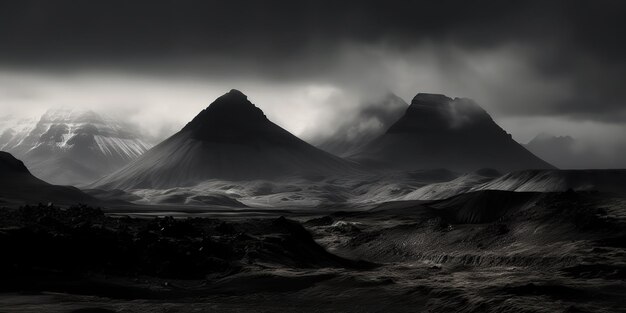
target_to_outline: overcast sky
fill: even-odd
[[[43,1],[0,1],[0,115],[25,116],[37,114],[52,106],[83,106],[113,113],[138,124],[155,136],[165,136],[175,131],[218,96],[233,88],[240,89],[275,122],[308,140],[329,135],[342,124],[353,123],[361,104],[392,91],[409,102],[417,92],[444,93],[449,96],[473,98],[520,142],[526,142],[540,132],[572,136],[607,149],[626,144],[626,57],[626,1],[617,1],[228,1],[129,1],[123,0]]]

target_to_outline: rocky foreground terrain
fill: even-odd
[[[351,312],[375,311],[414,312],[418,311],[497,312],[622,312],[626,290],[626,198],[596,192],[514,193],[503,191],[478,191],[443,200],[390,202],[359,211],[329,211],[325,214],[284,211],[243,211],[229,215],[208,212],[167,217],[132,217],[83,206],[64,208],[43,205],[0,210],[0,245],[3,249],[0,261],[1,291],[0,312],[83,312],[98,308],[98,312],[247,311],[276,312],[338,311]]]

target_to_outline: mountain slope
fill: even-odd
[[[597,191],[621,194],[626,194],[626,170],[619,170],[527,170],[512,172],[479,186],[475,187],[474,190],[498,190],[524,192],[562,192],[571,189],[577,191]]]
[[[149,147],[131,127],[91,111],[82,111],[66,109],[56,109],[47,111],[35,125],[20,124],[16,127],[5,129],[2,134],[2,150],[10,152],[22,159],[36,176],[56,184],[73,185],[89,183],[127,164],[145,152]]]
[[[381,135],[404,114],[408,106],[406,102],[395,94],[389,93],[382,98],[364,103],[357,108],[353,116],[349,117],[341,117],[347,119],[346,123],[338,128],[330,137],[322,139],[317,139],[316,147],[336,155],[344,156],[352,154],[373,139]]]
[[[508,171],[522,169],[540,169],[553,168],[553,166],[538,158],[512,139],[510,135],[497,125],[487,113],[471,100],[458,98],[452,99],[443,95],[419,93],[412,101],[405,114],[384,134],[350,157],[363,163],[405,170],[441,168],[445,168],[455,171],[472,171],[482,168],[492,168],[502,171]]]
[[[191,186],[206,180],[216,178],[233,180],[270,179],[282,176],[311,174],[318,175],[337,174],[356,171],[354,165],[320,150],[310,145],[268,120],[260,109],[250,102],[244,94],[236,90],[232,90],[216,100],[206,109],[201,112],[179,132],[147,152],[138,159],[127,166],[95,183],[94,187],[105,189],[163,188],[183,186]]]
[[[489,169],[482,169],[477,171],[465,174],[452,180],[436,183],[429,184],[418,188],[411,192],[401,197],[399,200],[437,200],[444,199],[468,192],[477,186],[480,186],[493,180],[501,176],[499,172]]]
[[[626,168],[626,160],[623,156],[626,152],[626,142],[619,142],[608,145],[598,142],[587,142],[576,139],[569,136],[555,136],[543,133],[541,133],[524,146],[530,151],[536,155],[562,169],[599,169],[622,168]]]
[[[603,170],[558,170],[547,169],[543,170],[524,170],[511,172],[504,175],[500,175],[494,172],[484,170],[473,173],[469,173],[448,182],[430,184],[418,188],[396,200],[440,200],[467,193],[489,190],[516,192],[536,192],[540,193],[563,192],[570,190],[579,191],[595,191],[622,195],[626,195],[626,170],[611,169]]]
[[[33,176],[22,162],[17,159],[7,152],[0,152],[0,204],[4,205],[13,204],[32,204],[53,202],[63,204],[92,203],[100,202],[92,197],[85,194],[79,190],[73,187],[59,186],[49,184]]]
[[[584,168],[584,162],[580,162],[581,156],[581,151],[576,151],[577,142],[571,136],[551,136],[543,133],[538,135],[527,144],[524,146],[531,152],[552,164],[554,164],[560,168]]]

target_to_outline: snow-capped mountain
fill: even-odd
[[[0,150],[10,152],[23,160],[35,176],[55,184],[64,184],[75,185],[86,184],[120,168],[138,157],[151,147],[146,142],[133,127],[92,111],[65,109],[50,109],[38,121],[26,120],[17,121],[11,124],[5,123],[5,128],[0,130]]]

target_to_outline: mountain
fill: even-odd
[[[38,119],[33,118],[29,118],[15,119],[9,115],[4,117],[0,118],[0,150],[4,151],[12,148],[16,146],[21,142],[29,135],[30,131],[34,128],[38,121]]]
[[[355,153],[351,158],[365,164],[404,170],[446,168],[455,171],[468,172],[483,168],[493,168],[503,172],[520,169],[545,169],[553,167],[528,151],[496,124],[487,112],[471,100],[462,98],[453,99],[443,95],[419,93],[414,98],[403,116],[382,135]]]
[[[37,122],[21,121],[4,129],[0,136],[0,149],[11,153],[24,160],[35,176],[55,184],[70,185],[76,185],[89,183],[124,166],[148,150],[149,146],[131,126],[94,112],[68,109],[54,109],[46,112]]]
[[[179,132],[153,148],[136,160],[118,171],[94,183],[91,187],[107,189],[164,188],[184,186],[191,186],[210,179],[244,180],[257,179],[268,179],[292,175],[331,175],[357,171],[353,164],[313,147],[267,119],[263,112],[248,100],[246,95],[236,90],[232,90],[217,99],[207,108],[201,112]]]
[[[581,165],[579,160],[579,151],[576,151],[577,142],[571,136],[553,136],[543,133],[541,133],[534,138],[527,144],[524,146],[531,152],[552,164],[554,164],[560,168],[579,168]]]
[[[52,185],[37,178],[32,175],[22,161],[17,159],[9,153],[0,151],[0,205],[19,204],[55,203],[64,204],[91,203],[98,203],[99,201],[92,197],[87,195],[74,187],[58,186]]]
[[[540,133],[527,144],[525,146],[529,151],[560,168],[567,169],[595,169],[622,168],[626,167],[626,160],[622,157],[626,151],[626,143],[617,144],[607,147],[602,144],[583,142],[569,136],[555,136],[543,133]]]
[[[403,99],[392,93],[389,93],[379,99],[366,102],[360,105],[351,117],[331,135],[327,138],[317,139],[316,146],[321,149],[334,154],[342,156],[353,154],[359,148],[368,143],[373,139],[381,135],[394,123],[403,115],[409,105]]]

